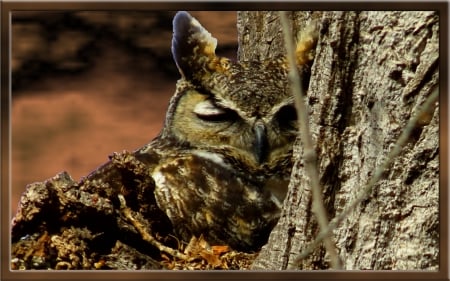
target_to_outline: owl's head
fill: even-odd
[[[293,143],[297,134],[297,119],[294,99],[289,89],[287,64],[283,58],[266,61],[233,62],[226,58],[216,56],[215,51],[217,40],[195,19],[186,12],[178,12],[173,21],[173,30],[172,53],[182,78],[178,81],[176,93],[171,101],[162,135],[162,137],[170,137],[195,148],[211,151],[227,151],[233,155],[237,155],[249,165],[256,167],[275,161],[291,152]]]

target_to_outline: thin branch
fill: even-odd
[[[279,13],[283,31],[285,44],[287,52],[287,58],[290,70],[289,75],[297,112],[301,138],[304,149],[304,154],[305,168],[311,182],[312,193],[313,201],[312,210],[316,217],[321,230],[327,229],[328,221],[326,211],[323,202],[323,195],[319,180],[319,174],[317,168],[317,156],[313,144],[308,122],[308,110],[306,105],[304,102],[304,90],[302,86],[301,78],[297,70],[296,58],[293,39],[287,17],[285,11],[280,11]],[[326,237],[324,237],[324,241],[326,249],[331,259],[331,267],[334,269],[341,269],[341,263],[337,253],[335,244],[331,236],[331,232],[327,232]]]
[[[126,201],[123,195],[119,194],[118,196],[120,203],[120,209],[122,213],[125,217],[135,228],[140,234],[144,241],[149,243],[157,248],[162,252],[168,253],[174,257],[184,260],[189,260],[189,257],[177,250],[164,245],[151,235],[146,230],[142,223],[138,221],[133,217],[130,209],[126,205]]]
[[[426,100],[421,107],[412,118],[411,117],[405,128],[392,149],[387,156],[385,161],[378,167],[370,180],[356,198],[351,202],[349,206],[338,215],[334,217],[328,226],[322,230],[316,238],[296,259],[294,263],[295,264],[299,263],[301,259],[306,257],[313,252],[316,247],[320,244],[322,240],[327,238],[343,219],[347,217],[355,208],[358,205],[368,197],[371,193],[375,184],[380,180],[384,172],[401,152],[403,147],[408,141],[418,121],[431,107],[437,100],[439,96],[439,89],[437,86],[430,96]]]

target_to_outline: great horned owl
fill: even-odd
[[[289,89],[286,62],[281,58],[263,62],[253,61],[234,63],[227,59],[215,55],[216,39],[186,12],[178,12],[173,21],[172,53],[181,76],[169,106],[164,127],[161,132],[152,142],[135,152],[136,158],[148,165],[155,183],[154,193],[158,205],[172,222],[175,232],[184,240],[188,241],[194,235],[203,235],[210,244],[226,244],[237,250],[254,250],[266,243],[269,234],[279,218],[281,206],[286,193],[292,165],[292,147],[297,134],[296,115],[293,97]]]

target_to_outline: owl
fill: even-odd
[[[217,40],[194,18],[186,12],[178,12],[173,21],[172,54],[181,76],[176,85],[176,92],[170,101],[163,129],[153,141],[134,152],[134,156],[146,165],[154,182],[154,196],[157,204],[170,221],[176,234],[184,241],[189,241],[191,237],[202,235],[211,245],[228,245],[235,250],[248,251],[257,250],[266,243],[270,232],[280,217],[280,211],[286,194],[293,162],[292,158],[293,144],[297,135],[297,116],[293,97],[289,88],[287,64],[283,57],[266,61],[233,62],[215,54]]]

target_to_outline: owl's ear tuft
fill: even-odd
[[[211,35],[206,29],[202,27],[200,23],[187,12],[181,11],[176,14],[173,20],[173,27],[172,52],[173,57],[182,76],[187,79],[196,78],[195,75],[202,75],[205,70],[208,71],[212,62],[217,60],[215,53],[217,43],[217,39],[211,36]]]
[[[319,32],[319,27],[318,22],[312,20],[305,28],[299,32],[297,36],[296,55],[297,65],[301,66],[310,64],[314,59],[315,54],[315,50],[318,38]]]

